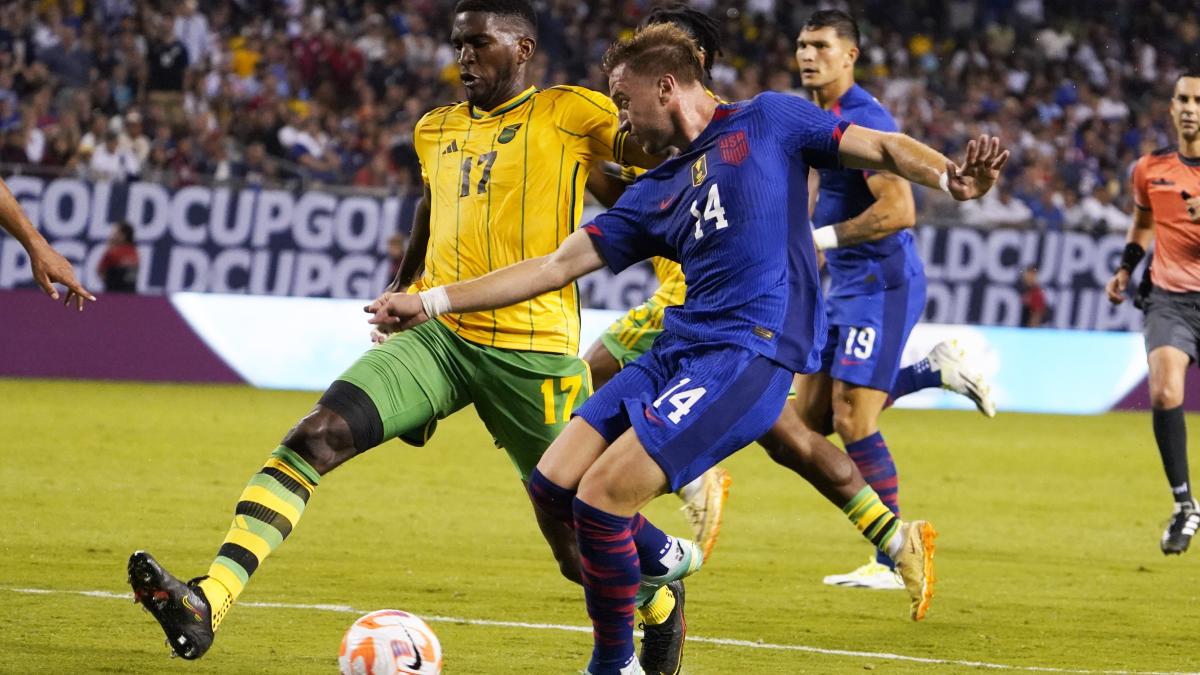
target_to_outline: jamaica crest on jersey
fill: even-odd
[[[498,143],[503,144],[508,143],[514,139],[518,130],[523,125],[520,123],[510,125],[506,126],[501,130],[496,139]]]

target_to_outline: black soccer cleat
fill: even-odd
[[[200,658],[210,647],[214,638],[209,604],[195,580],[183,583],[168,572],[149,554],[143,551],[137,551],[130,556],[128,563],[128,580],[134,592],[134,599],[152,614],[165,632],[168,643],[175,655],[191,660]]]
[[[1177,504],[1161,540],[1161,550],[1165,555],[1180,554],[1187,550],[1191,540],[1200,526],[1200,510],[1194,500],[1190,503]]]
[[[683,580],[670,582],[666,587],[675,596],[675,606],[666,621],[655,625],[643,624],[643,638],[639,662],[647,675],[674,675],[680,672],[686,633],[686,622],[684,612],[684,604],[685,594]]]

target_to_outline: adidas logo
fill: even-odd
[[[459,150],[456,140],[452,140],[443,152],[443,154],[448,154],[460,151]]]

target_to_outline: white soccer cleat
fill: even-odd
[[[869,562],[846,574],[830,575],[823,578],[823,584],[851,588],[861,588],[877,590],[905,590],[905,585],[899,574],[885,565],[878,563],[873,555]]]
[[[681,507],[692,526],[696,544],[701,548],[704,561],[708,558],[715,544],[720,531],[724,508],[732,478],[725,469],[714,466],[677,493],[685,504]]]
[[[980,412],[989,418],[994,418],[996,414],[995,405],[990,396],[990,387],[983,375],[968,367],[966,351],[953,339],[942,342],[935,346],[927,358],[933,368],[941,373],[942,387],[966,397],[972,401]]]

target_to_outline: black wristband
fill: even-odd
[[[1137,266],[1145,256],[1145,249],[1137,243],[1128,242],[1123,251],[1120,264],[1118,269],[1124,269],[1131,273]]]

